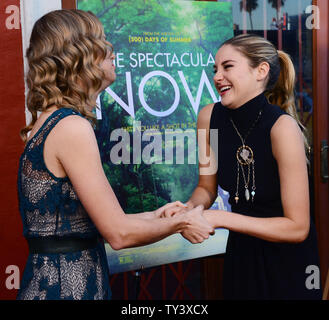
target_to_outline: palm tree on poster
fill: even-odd
[[[285,1],[287,0],[268,0],[269,4],[273,5],[272,6],[272,8],[276,9],[277,15],[277,23],[279,27],[280,25],[280,21],[281,17],[279,17],[279,9],[285,5]]]
[[[258,6],[258,0],[241,0],[240,3],[240,11],[244,10],[244,2],[246,2],[246,12],[248,12],[250,21],[251,29],[252,30],[253,30],[252,13],[252,11],[256,9]]]

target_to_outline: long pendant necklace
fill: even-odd
[[[248,202],[250,199],[250,194],[251,194],[252,202],[254,201],[256,187],[255,180],[255,166],[254,153],[252,149],[244,143],[252,130],[256,125],[260,118],[262,114],[262,110],[260,110],[257,118],[249,129],[247,133],[243,139],[235,124],[231,117],[230,120],[243,145],[238,148],[236,153],[237,163],[237,178],[235,198],[237,204],[239,200],[239,190],[240,168],[241,168],[244,183],[245,193],[245,198]],[[249,189],[250,177],[250,173],[252,173],[252,180],[251,193],[250,193]],[[246,167],[247,175],[245,172],[245,166]]]

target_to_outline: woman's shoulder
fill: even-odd
[[[212,103],[205,106],[201,109],[198,115],[198,128],[199,126],[206,127],[211,127],[212,120],[213,118],[217,118],[217,113],[221,111],[222,110],[220,102],[215,102],[217,103]]]
[[[198,115],[198,119],[197,120],[198,124],[198,128],[205,128],[209,127],[211,117],[212,113],[215,103],[213,103],[205,106],[201,109]]]
[[[263,120],[262,122],[265,128],[266,128],[269,130],[273,129],[272,128],[278,120],[280,118],[283,116],[285,117],[289,117],[291,116],[277,105],[271,104],[266,104],[266,105],[263,110]]]
[[[72,113],[61,119],[56,126],[55,130],[57,135],[63,136],[63,138],[68,138],[74,136],[72,137],[78,138],[82,136],[89,135],[91,134],[94,135],[94,131],[90,122],[85,118],[78,114],[74,113]]]
[[[273,118],[278,117],[284,114],[287,114],[279,105],[272,103],[267,99],[266,98],[263,109],[264,117]]]
[[[94,130],[90,122],[79,113],[71,109],[67,108],[61,108],[56,111],[56,115],[55,113],[52,114],[52,118],[55,122],[51,125],[52,127],[49,133],[48,142],[55,147],[58,146],[60,148],[65,145],[79,144],[84,141],[92,139],[95,140],[95,135]]]
[[[34,124],[30,132],[27,142],[35,138],[41,134],[43,137],[47,137],[48,135],[53,133],[53,131],[57,131],[59,127],[66,128],[68,129],[74,123],[83,123],[87,121],[87,120],[83,118],[81,114],[72,109],[66,108],[49,108],[49,110],[46,110],[41,113],[40,114]]]
[[[209,104],[203,107],[200,111],[198,115],[198,118],[201,118],[210,117],[214,107],[215,103],[210,103],[212,104]]]
[[[301,132],[301,131],[297,122],[292,116],[286,113],[282,113],[277,119],[274,123],[271,129],[271,134],[275,136],[283,136],[287,135],[292,132]]]
[[[56,126],[53,131],[49,141],[49,146],[53,147],[53,152],[62,164],[66,163],[78,155],[84,156],[84,155],[98,152],[98,147],[96,137],[92,126],[90,122],[86,119],[78,115],[73,114],[62,119]]]

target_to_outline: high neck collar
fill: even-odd
[[[263,92],[236,109],[231,109],[224,106],[227,111],[228,115],[234,122],[237,127],[242,134],[245,133],[254,122],[257,118],[260,110],[263,109],[266,104],[268,104],[267,98],[265,96],[264,92]],[[261,122],[261,117],[260,120]]]

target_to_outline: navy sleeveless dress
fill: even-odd
[[[102,300],[111,298],[111,293],[109,285],[109,273],[104,245],[98,232],[78,198],[76,193],[68,177],[60,178],[53,175],[46,167],[43,156],[44,144],[49,133],[60,120],[68,116],[81,114],[67,108],[63,108],[53,112],[38,131],[27,144],[20,160],[18,176],[18,191],[20,212],[23,223],[23,234],[27,239],[34,238],[51,237],[85,239],[98,237],[100,240],[95,248],[80,251],[56,254],[35,254],[29,253],[17,299],[22,300],[56,300],[60,299],[77,300]]]
[[[239,108],[232,110],[223,106],[220,102],[215,104],[211,115],[210,128],[218,129],[219,146],[218,151],[218,182],[221,188],[229,192],[229,203],[233,212],[255,217],[272,217],[283,216],[283,209],[281,201],[279,176],[277,163],[272,154],[270,132],[272,127],[279,117],[286,113],[277,106],[269,104],[264,94],[260,94]],[[274,243],[244,234],[230,231],[224,260],[223,293],[225,299],[321,299],[321,289],[313,289],[306,285],[306,280],[310,275],[306,270],[308,266],[319,266],[316,235],[314,224],[311,220],[310,232],[307,239],[301,243]],[[256,187],[254,201],[245,199],[243,176],[240,169],[239,184],[239,200],[236,205],[235,197],[237,181],[237,164],[236,151],[241,145],[241,141],[230,120],[231,117],[243,138],[244,138],[258,116],[260,109],[263,109],[260,119],[247,137],[245,143],[254,151],[255,169],[255,183]]]

